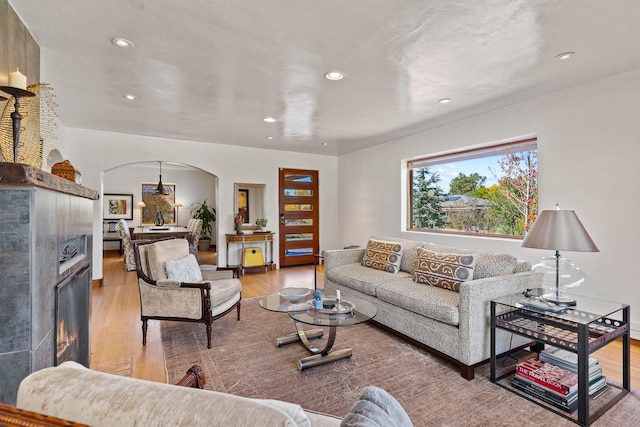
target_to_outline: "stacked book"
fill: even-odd
[[[577,354],[566,350],[555,347],[548,347],[540,352],[539,357],[542,360],[577,373]],[[602,393],[607,387],[607,382],[597,358],[589,357],[588,361],[589,377],[589,396],[594,397]]]
[[[562,349],[551,347],[540,352],[539,358],[529,359],[516,365],[516,373],[512,382],[513,387],[567,412],[572,412],[577,409],[578,399],[577,355]],[[606,379],[602,374],[602,370],[597,359],[589,357],[589,395],[594,396],[606,389]]]

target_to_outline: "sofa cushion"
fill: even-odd
[[[478,253],[477,262],[474,271],[474,279],[479,279],[500,276],[514,273],[517,262],[517,258],[508,254],[495,254],[484,252]]]
[[[387,241],[395,241],[401,244],[402,250],[402,257],[400,265],[400,270],[413,274],[415,268],[415,264],[417,255],[417,248],[422,246],[424,244],[422,242],[404,239],[397,239],[388,237],[373,235],[372,234],[371,239]]]
[[[409,417],[398,401],[391,395],[383,389],[373,386],[368,386],[364,388],[359,400],[353,405],[350,411],[345,417],[341,423],[341,427],[377,427],[381,426],[390,427],[412,427],[413,425]]]
[[[511,255],[505,254],[497,254],[486,252],[477,252],[477,261],[474,270],[474,279],[479,279],[504,275],[512,274],[516,271],[517,258]],[[475,253],[473,250],[430,243],[425,243],[423,247],[434,252],[461,254],[468,254]],[[524,271],[531,270],[525,268]]]
[[[441,253],[433,252],[424,248],[418,248],[418,255],[416,268],[413,276],[415,281],[419,283],[423,283],[458,292],[460,283],[468,280],[472,280],[476,259],[476,254],[463,254]]]
[[[333,282],[372,296],[376,296],[376,288],[380,285],[389,281],[410,277],[409,273],[403,272],[395,273],[389,273],[384,271],[366,267],[358,263],[339,265],[326,271],[326,275],[327,279]]]
[[[370,239],[364,252],[362,260],[362,265],[368,267],[392,273],[396,273],[400,270],[400,266],[402,255],[402,247],[399,242],[385,241],[373,239]]]
[[[456,326],[459,324],[459,315],[460,293],[433,286],[426,286],[420,283],[417,283],[409,277],[401,280],[396,280],[379,285],[376,290],[378,299],[421,315],[444,323]]]
[[[194,283],[202,281],[203,279],[201,271],[197,261],[194,255],[190,254],[185,257],[173,260],[168,260],[165,264],[165,270],[167,278],[181,282]]]

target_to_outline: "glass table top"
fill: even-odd
[[[521,293],[514,294],[492,300],[498,304],[504,306],[508,309],[524,309],[538,313],[581,324],[588,324],[603,317],[609,317],[614,314],[620,312],[629,306],[625,304],[588,297],[567,293],[563,293],[577,302],[576,306],[563,307],[547,302],[540,298],[541,295],[550,291],[548,289],[532,289],[528,297]],[[504,308],[497,307],[497,313],[504,311]]]
[[[350,326],[365,322],[375,317],[377,310],[374,305],[366,301],[355,298],[343,298],[343,301],[353,305],[353,309],[351,313],[326,313],[325,310],[319,311],[307,305],[313,300],[311,296],[297,303],[292,303],[286,300],[276,293],[259,299],[259,305],[263,308],[272,311],[288,313],[290,317],[296,321],[310,325],[321,326]]]

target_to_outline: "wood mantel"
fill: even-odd
[[[51,174],[38,168],[25,164],[6,162],[0,162],[0,185],[33,186],[94,200],[99,200],[99,192]]]

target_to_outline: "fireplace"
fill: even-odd
[[[80,244],[84,238],[80,238],[80,242],[65,242],[60,258],[61,271],[66,271],[67,277],[56,285],[56,333],[55,364],[58,365],[65,361],[75,361],[89,368],[90,358],[89,344],[90,304],[90,263],[84,255],[84,245]]]
[[[0,162],[0,233],[2,240],[0,247],[0,368],[0,402],[15,406],[19,384],[30,373],[55,365],[63,360],[77,360],[87,367],[90,359],[89,321],[90,317],[90,286],[93,242],[94,202],[100,198],[97,192],[25,164]],[[61,345],[58,353],[57,334]]]

